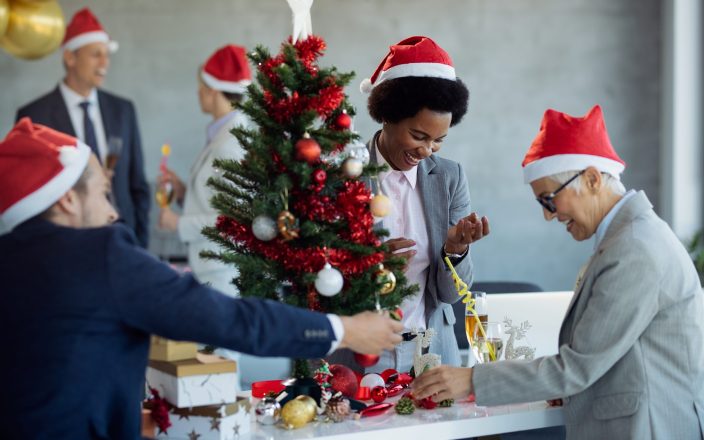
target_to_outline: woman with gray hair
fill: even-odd
[[[687,251],[665,222],[656,215],[650,202],[642,191],[626,191],[618,178],[625,165],[612,148],[599,106],[595,106],[585,117],[575,117],[552,110],[546,112],[539,132],[523,162],[525,182],[530,184],[547,220],[558,219],[577,242],[595,236],[594,253],[578,278],[574,294],[560,330],[558,354],[529,361],[508,361],[477,365],[471,369],[441,367],[428,371],[414,381],[414,393],[418,399],[431,396],[437,401],[452,397],[461,398],[473,393],[479,405],[496,405],[545,399],[552,404],[563,404],[568,439],[620,438],[641,439],[658,438],[699,439],[704,431],[704,300],[698,276]]]

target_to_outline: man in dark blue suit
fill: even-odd
[[[111,177],[114,200],[121,219],[134,231],[141,246],[146,247],[148,243],[148,216],[150,201],[150,192],[145,178],[141,142],[134,105],[129,101],[99,89],[102,85],[110,63],[110,52],[116,50],[116,42],[111,41],[98,21],[87,7],[76,13],[68,26],[62,47],[66,76],[54,90],[19,109],[15,120],[28,116],[34,121],[79,138],[91,147]]]
[[[140,431],[140,402],[143,397],[150,333],[171,339],[195,341],[261,356],[323,357],[335,349],[345,347],[359,352],[377,354],[401,341],[401,324],[370,311],[350,317],[326,315],[258,299],[234,299],[198,283],[189,275],[181,276],[137,246],[132,232],[121,224],[109,225],[118,217],[108,199],[111,187],[96,157],[78,140],[23,118],[0,144],[0,265],[1,294],[0,299],[0,346],[6,354],[0,369],[4,384],[0,399],[0,439],[137,439]]]

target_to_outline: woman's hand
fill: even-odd
[[[417,251],[414,249],[409,249],[405,251],[401,252],[395,252],[402,249],[406,249],[412,247],[416,245],[415,241],[402,237],[386,240],[385,243],[388,247],[389,251],[385,257],[387,259],[390,257],[402,257],[406,259],[406,263],[403,268],[403,271],[406,271],[411,259],[416,255]]]
[[[445,250],[447,253],[458,254],[464,253],[469,245],[479,240],[490,233],[488,217],[484,216],[480,220],[477,214],[473,212],[468,216],[459,220],[457,224],[449,228],[445,245]]]
[[[173,190],[173,196],[176,201],[182,206],[185,195],[186,189],[184,182],[171,170],[167,168],[163,172],[159,174],[157,181],[157,185],[161,185],[165,183],[171,183]]]
[[[473,392],[472,379],[473,370],[471,368],[455,367],[442,365],[431,369],[423,373],[415,379],[412,384],[413,394],[415,398],[420,399],[431,396],[436,403],[446,399],[466,399]]]

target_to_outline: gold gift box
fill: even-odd
[[[197,344],[192,342],[174,341],[157,336],[152,335],[149,353],[149,359],[157,361],[174,361],[192,358],[195,358],[197,353]]]
[[[165,361],[149,360],[149,367],[177,377],[212,374],[229,373],[235,373],[237,370],[237,365],[235,361],[222,358],[218,360],[206,362],[205,363],[200,360],[195,358],[187,359],[173,361]]]

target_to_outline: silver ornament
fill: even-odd
[[[363,170],[363,164],[360,160],[355,158],[349,157],[344,162],[342,165],[342,170],[344,174],[347,178],[353,179],[358,177],[362,174]]]
[[[276,221],[270,217],[266,215],[262,214],[255,217],[252,223],[252,231],[256,238],[262,241],[269,241],[276,237],[278,232],[277,228]]]
[[[255,406],[255,414],[257,422],[264,425],[274,425],[279,421],[281,412],[281,405],[274,397],[265,397]]]
[[[321,295],[329,297],[337,295],[342,289],[344,282],[342,274],[328,263],[326,263],[323,269],[318,272],[315,282],[315,288]]]
[[[344,152],[346,153],[348,157],[357,159],[364,165],[368,165],[370,161],[370,155],[369,151],[366,146],[362,143],[358,141],[353,141],[353,142],[345,146]]]

